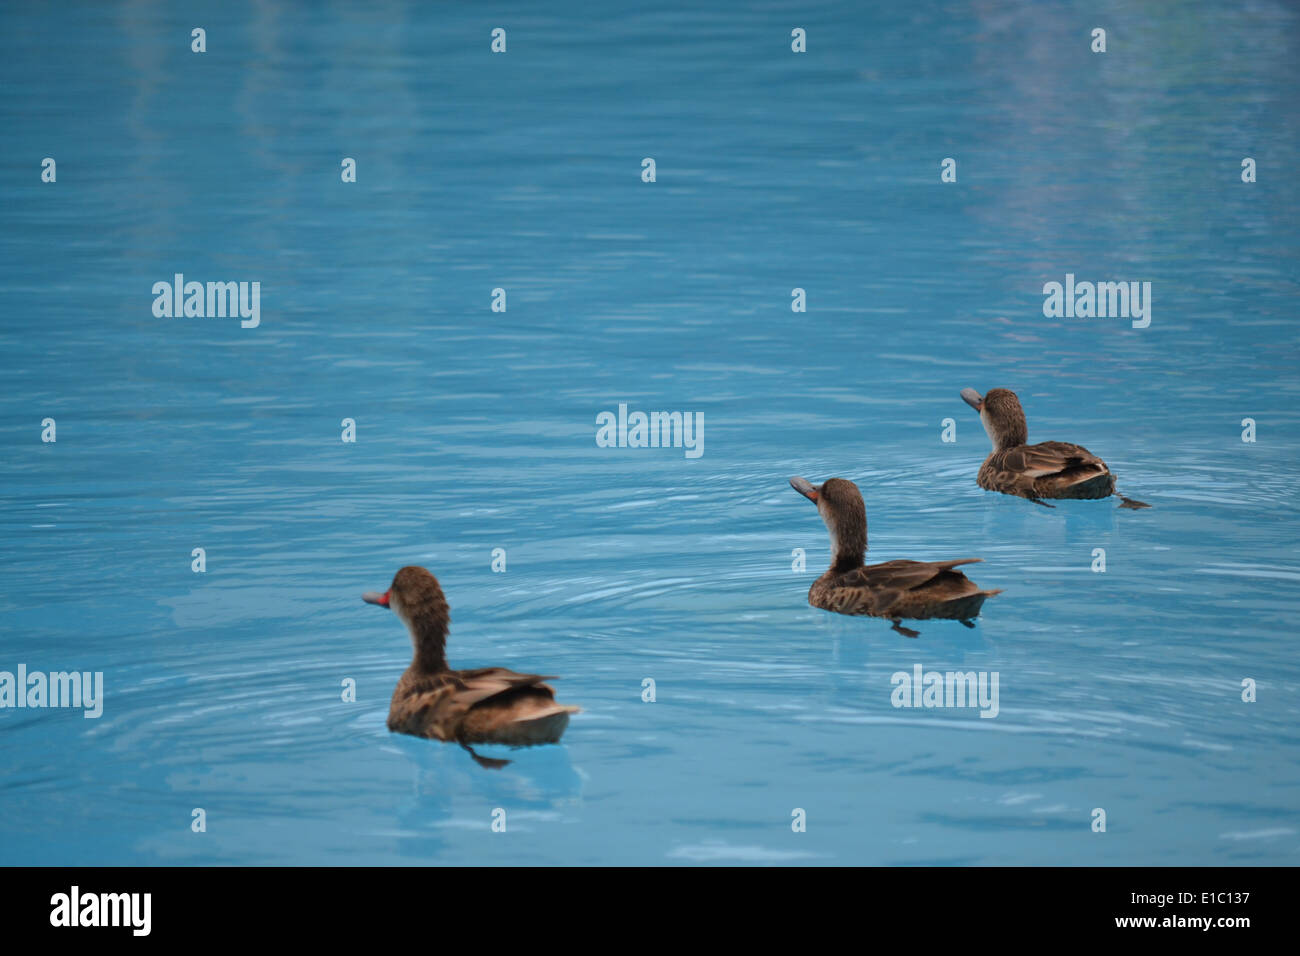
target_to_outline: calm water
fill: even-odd
[[[1,22],[0,463],[0,669],[103,671],[106,701],[98,721],[71,710],[0,710],[2,863],[479,863],[1292,864],[1300,851],[1300,736],[1297,301],[1300,15],[1287,3],[1128,5],[923,2],[706,12],[682,2],[630,16],[595,4],[559,12],[499,4],[489,16],[453,5],[375,4],[370,12],[220,2],[196,14],[143,3],[6,9]],[[411,652],[398,621],[359,599],[409,562],[434,570],[452,604],[451,662],[558,674],[561,700],[582,705],[561,746],[518,752],[504,771],[482,771],[458,748],[387,733],[387,699]],[[851,477],[865,492],[874,560],[983,556],[971,577],[1001,589],[975,630],[936,621],[910,642],[876,620],[835,618],[805,603],[829,550],[816,510],[786,485],[791,475]],[[958,391],[1004,385],[1021,393],[1033,440],[1072,439],[1103,456],[1150,512],[1073,501],[1051,511],[974,486],[988,441]],[[891,707],[891,674],[917,666],[999,672],[1001,713]],[[595,417],[618,406],[704,413],[704,454],[596,447]],[[1043,318],[1041,287],[1065,277],[1153,282],[1152,321]],[[152,284],[180,272],[197,281],[260,281],[261,326],[226,318],[154,318]],[[1108,28],[1108,53],[1089,52],[1092,27]],[[190,53],[191,27],[206,27],[208,53]],[[957,158],[958,183],[939,183],[942,158]],[[507,54],[488,52],[496,25],[508,29]],[[792,28],[807,29],[808,53],[790,52]],[[357,183],[340,182],[342,157],[357,159]],[[1258,161],[1258,183],[1239,180],[1245,156]],[[57,183],[39,181],[45,156],[57,160]],[[641,182],[642,158],[656,158],[657,183]],[[794,287],[806,289],[808,312],[790,311]]]

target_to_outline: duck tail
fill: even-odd
[[[558,743],[568,725],[570,714],[581,712],[579,707],[568,705],[552,704],[550,707],[517,719],[499,732],[498,741],[515,746],[527,746],[543,743]]]
[[[942,606],[943,612],[932,616],[948,619],[965,620],[973,619],[979,615],[981,607],[987,598],[1001,593],[1001,588],[987,591],[981,590],[945,602]]]

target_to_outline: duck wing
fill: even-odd
[[[1078,473],[1082,480],[1108,472],[1105,462],[1081,446],[1062,442],[1045,442],[1033,445],[1024,445],[1002,452],[998,464],[999,468],[1033,478]]]
[[[568,724],[570,714],[578,712],[578,707],[557,703],[552,687],[542,682],[552,678],[535,675],[525,675],[499,668],[458,673],[466,689],[456,694],[456,705],[468,704],[457,727],[457,737],[463,744],[492,743],[520,746],[558,742]]]
[[[518,673],[504,668],[484,668],[464,671],[452,671],[440,674],[432,684],[411,691],[395,701],[389,719],[389,728],[449,742],[458,739],[461,727],[471,710],[499,702],[504,706],[521,695],[553,701],[554,690],[543,682],[554,677]]]
[[[839,613],[888,616],[895,607],[930,602],[938,603],[979,593],[980,589],[961,572],[952,570],[958,566],[983,561],[977,558],[935,562],[897,560],[858,568],[841,575],[830,582],[830,609]]]
[[[979,481],[983,487],[1036,500],[1040,498],[1104,498],[1112,492],[1114,481],[1105,462],[1081,446],[1063,442],[1044,442],[1034,445],[1024,445],[991,454],[981,469]]]
[[[533,688],[543,691],[553,698],[555,692],[544,681],[558,679],[554,676],[522,674],[503,668],[494,667],[451,672],[458,685],[454,695],[455,702],[470,708],[499,695],[515,692],[522,689]]]

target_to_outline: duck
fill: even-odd
[[[961,398],[978,412],[993,447],[977,474],[977,485],[987,490],[1022,497],[1051,508],[1043,499],[1101,499],[1114,495],[1121,500],[1120,508],[1138,509],[1151,507],[1147,503],[1128,498],[1116,491],[1115,478],[1104,461],[1081,446],[1071,443],[1051,441],[1027,445],[1027,421],[1016,393],[1004,388],[995,388],[982,396],[972,387],[961,391]]]
[[[411,565],[398,569],[387,592],[366,592],[362,601],[390,609],[407,627],[414,649],[414,658],[395,686],[387,721],[388,731],[460,744],[481,766],[498,769],[511,761],[478,756],[473,744],[502,744],[513,747],[558,743],[572,715],[581,709],[557,703],[553,688],[543,683],[555,677],[519,673],[500,667],[459,670],[450,669],[444,652],[450,619],[449,606],[437,578],[425,568]]]
[[[1001,593],[1001,589],[982,590],[956,567],[982,561],[981,557],[935,562],[896,560],[865,566],[864,557],[867,550],[867,520],[863,498],[857,485],[846,479],[830,478],[818,487],[802,477],[791,477],[790,484],[797,492],[815,503],[830,535],[832,558],[830,566],[812,585],[808,593],[809,605],[840,614],[872,616],[892,620],[892,629],[910,638],[919,637],[919,631],[901,626],[902,619],[953,619],[972,629],[985,599]]]

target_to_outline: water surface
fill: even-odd
[[[1297,300],[1300,17],[1290,5],[1007,3],[721,7],[670,2],[636,14],[598,5],[282,5],[222,2],[183,12],[144,3],[5,9],[0,30],[0,250],[1,669],[103,671],[107,698],[98,721],[67,710],[0,710],[0,862],[65,864],[764,864],[1293,864],[1300,849],[1297,612]],[[393,616],[359,601],[410,562],[436,572],[452,604],[451,662],[558,674],[561,699],[583,706],[560,746],[515,753],[504,771],[482,771],[457,748],[389,734],[383,721],[410,644]],[[877,621],[834,617],[805,604],[829,547],[816,511],[786,485],[792,475],[852,478],[867,498],[872,559],[983,557],[971,576],[1000,589],[974,630],[936,621],[910,642]],[[1149,512],[1075,501],[1051,511],[974,486],[988,442],[960,389],[1016,388],[1036,439],[1075,440],[1105,458]],[[891,675],[915,667],[999,673],[1000,713],[891,707]],[[1152,322],[1043,318],[1043,283],[1079,279],[1153,282]],[[704,453],[596,447],[596,415],[618,407],[704,413]],[[178,272],[198,281],[260,281],[262,322],[153,316],[151,285]],[[508,29],[507,54],[490,54],[490,28]],[[207,29],[207,54],[189,52],[191,27]],[[939,183],[942,158],[958,160],[958,183]],[[1088,51],[1096,25],[1108,27],[1108,52]],[[357,183],[340,182],[341,158],[357,159]],[[808,31],[808,53],[790,52],[792,28]],[[39,182],[44,156],[57,159],[57,183]],[[1245,156],[1258,161],[1258,183],[1239,180]],[[641,182],[642,158],[657,160],[657,182]],[[791,312],[791,289],[805,289],[808,312]],[[43,418],[57,421],[57,443],[40,441]]]

